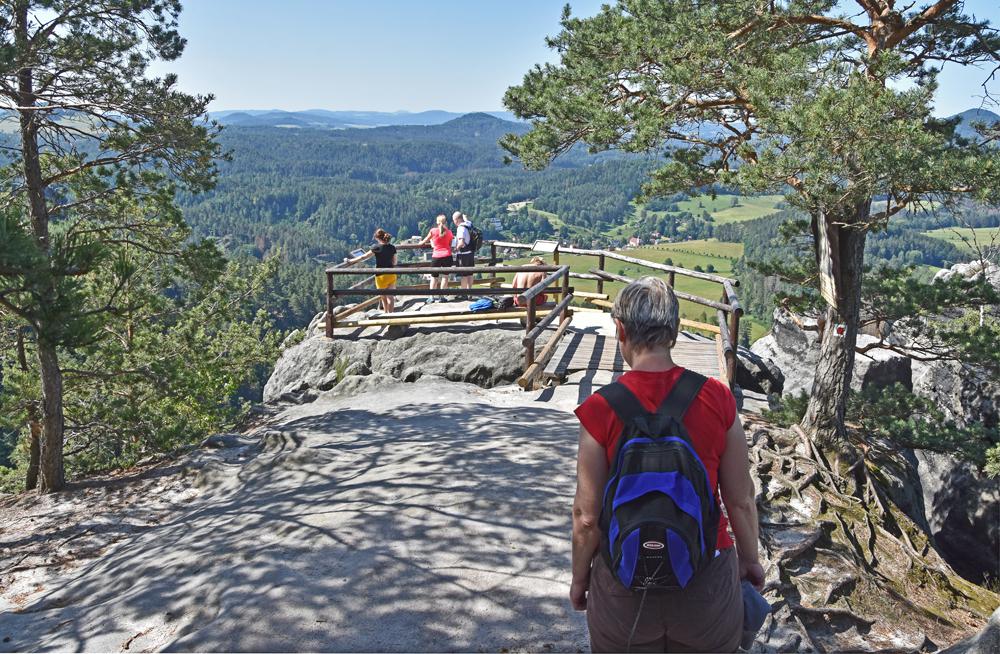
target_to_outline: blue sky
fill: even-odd
[[[183,90],[217,96],[210,109],[311,109],[390,111],[440,109],[459,112],[501,110],[504,90],[517,83],[534,64],[557,59],[545,46],[544,37],[556,34],[564,0],[186,0],[179,27],[189,44],[181,60],[156,67],[154,72],[178,72]],[[988,71],[949,66],[942,76],[936,113],[946,115],[980,105],[981,87]],[[1000,4],[995,0],[967,0],[965,9],[1000,26]],[[601,0],[570,0],[574,15],[587,16],[598,12]],[[1000,80],[992,81],[990,90],[1000,95]]]

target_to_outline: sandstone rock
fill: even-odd
[[[738,357],[738,364],[735,379],[737,385],[742,389],[769,395],[773,393],[781,394],[784,386],[784,376],[782,372],[774,362],[761,356],[746,348],[739,347],[737,351]]]
[[[272,403],[289,394],[286,400],[295,401],[295,394],[311,389],[320,389],[332,387],[331,375],[336,375],[336,368],[338,359],[342,360],[346,366],[357,365],[354,371],[367,370],[375,342],[368,340],[353,341],[344,339],[331,340],[321,337],[312,337],[284,351],[276,364],[275,369],[264,388],[263,399],[264,403]]]
[[[451,381],[468,382],[487,388],[514,381],[523,371],[523,332],[518,329],[497,327],[490,329],[445,332],[441,331],[419,333],[392,340],[380,341],[372,353],[371,370],[409,383],[427,375],[434,375]],[[545,340],[543,336],[538,343],[539,348]]]
[[[989,282],[996,288],[1000,289],[1000,266],[988,261],[977,260],[967,263],[959,263],[954,265],[949,269],[942,269],[937,272],[934,277],[934,281],[947,281],[957,276],[969,280],[974,280],[984,275]]]
[[[928,362],[913,361],[913,391],[916,395],[928,399],[961,427],[979,423],[988,428],[996,427],[1000,422],[1000,385],[982,370],[967,364],[946,361]]]
[[[306,334],[307,338],[320,334],[325,333],[325,320],[326,312],[324,311],[316,314],[309,324],[306,330]]]
[[[329,391],[350,378],[372,375],[408,382],[432,375],[451,381],[471,383],[486,388],[513,382],[523,371],[523,333],[520,329],[498,326],[488,329],[473,329],[461,328],[425,330],[394,338],[330,339],[320,336],[314,336],[284,351],[264,389],[263,399],[265,403],[284,402],[302,404],[315,400],[321,392]],[[547,338],[547,334],[538,339],[537,347],[541,349]]]
[[[855,361],[853,387],[857,390],[871,387],[876,388],[883,388],[899,383],[908,388],[912,388],[912,360],[908,357],[892,351],[877,348],[868,351],[863,354],[856,354]],[[879,341],[875,337],[862,334],[858,336],[857,346],[861,347]]]
[[[302,340],[304,336],[302,330],[297,329],[288,333],[279,346],[282,351],[296,344]]]
[[[783,375],[783,393],[787,395],[796,395],[804,391],[808,393],[811,389],[819,352],[819,343],[817,337],[817,332],[804,330],[794,323],[787,312],[776,308],[771,331],[752,345],[750,353],[770,361]]]
[[[927,524],[938,548],[943,556],[958,573],[969,579],[981,579],[985,573],[997,578],[1000,574],[1000,565],[997,555],[1000,544],[1000,489],[995,481],[980,475],[973,465],[950,455],[924,450],[914,450]]]
[[[993,613],[983,631],[944,650],[940,654],[995,654],[1000,651],[1000,608],[997,608]]]
[[[789,313],[776,308],[771,332],[754,343],[749,352],[770,361],[784,376],[783,393],[789,395],[811,392],[815,370],[819,357],[820,344],[817,332],[802,328],[793,321]],[[856,354],[852,387],[856,390],[869,387],[880,388],[900,383],[909,388],[912,384],[911,360],[907,357],[885,350],[873,349],[864,354]],[[862,347],[876,340],[872,335],[858,335],[858,346]],[[804,320],[803,324],[808,328],[815,327],[815,320]]]

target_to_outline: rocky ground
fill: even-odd
[[[57,496],[5,498],[0,507],[0,651],[247,651],[587,651],[586,619],[568,606],[570,516],[577,428],[571,409],[611,377],[609,372],[578,373],[561,386],[527,394],[511,384],[507,351],[519,342],[522,331],[498,329],[479,344],[484,364],[446,358],[438,334],[411,333],[402,338],[359,345],[306,342],[290,348],[269,384],[272,404],[247,433],[215,436],[191,453],[115,477],[91,480]],[[767,570],[765,597],[774,605],[752,651],[939,651],[982,630],[1000,597],[962,579],[942,560],[925,528],[896,505],[917,501],[904,491],[906,456],[880,444],[865,444],[865,457],[848,467],[826,459],[797,433],[768,426],[756,413],[745,413]],[[970,651],[997,652],[1000,619],[994,631],[984,633]],[[420,356],[393,355],[407,340]]]

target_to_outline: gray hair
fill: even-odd
[[[647,276],[632,282],[619,292],[614,303],[611,315],[622,322],[628,340],[639,350],[649,349],[660,346],[671,348],[675,345],[679,328],[679,305],[673,290],[662,279]]]

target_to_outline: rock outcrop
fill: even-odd
[[[308,331],[309,337],[283,351],[265,387],[263,397],[265,403],[286,402],[301,403],[314,400],[319,393],[330,390],[347,377],[354,375],[375,375],[407,382],[430,376],[458,382],[467,382],[486,388],[512,383],[523,371],[524,360],[522,340],[524,331],[516,326],[494,325],[487,329],[439,326],[432,329],[412,329],[407,335],[395,338],[385,338],[379,335],[354,339],[325,339],[314,323]],[[544,333],[536,342],[540,348],[549,337]]]
[[[735,383],[742,389],[758,393],[763,393],[767,395],[776,394],[781,394],[784,388],[785,378],[780,368],[771,360],[763,357],[749,349],[740,346],[737,351],[738,356]]]
[[[895,487],[894,499],[907,514],[931,536],[938,551],[961,575],[974,580],[1000,575],[1000,491],[995,481],[986,479],[976,471],[974,466],[952,455],[923,450],[912,451],[908,465],[886,478],[886,483]],[[978,424],[991,429],[1000,424],[1000,384],[981,369],[964,363],[949,361],[922,362],[890,351],[875,349],[856,356],[853,389],[880,388],[899,383],[911,389],[918,396],[927,399],[960,427]],[[784,395],[811,392],[815,366],[819,356],[819,344],[815,322],[794,319],[787,311],[775,310],[773,330],[753,345],[752,353],[775,364],[785,376]],[[969,263],[941,273],[969,275],[984,273]],[[859,347],[872,342],[875,337],[859,334]],[[987,268],[986,274],[1000,277],[1000,268]]]
[[[920,362],[913,361],[912,387],[914,394],[929,400],[959,426],[965,427],[978,422],[988,428],[996,427],[1000,422],[1000,383],[980,368],[964,363],[952,361]]]
[[[807,319],[796,321],[789,312],[779,308],[774,311],[772,330],[752,345],[749,352],[770,361],[784,376],[783,394],[794,395],[811,392],[820,348],[816,321]],[[871,350],[867,353],[856,355],[852,386],[856,390],[867,388],[883,388],[898,383],[912,387],[912,362],[910,358],[885,350]],[[863,334],[858,336],[858,346],[863,347],[875,341],[875,337]]]
[[[995,579],[1000,577],[1000,486],[997,481],[986,478],[971,464],[950,455],[926,450],[915,450],[916,470],[922,495],[927,525],[938,549],[957,572],[970,579],[980,579],[987,575]]]
[[[979,633],[944,650],[940,654],[995,654],[1000,651],[1000,608],[996,609],[991,616],[985,628]]]
[[[995,288],[1000,289],[1000,266],[988,261],[977,260],[967,263],[958,263],[947,269],[942,269],[937,272],[934,277],[934,281],[946,281],[958,277],[971,281],[984,277]]]

